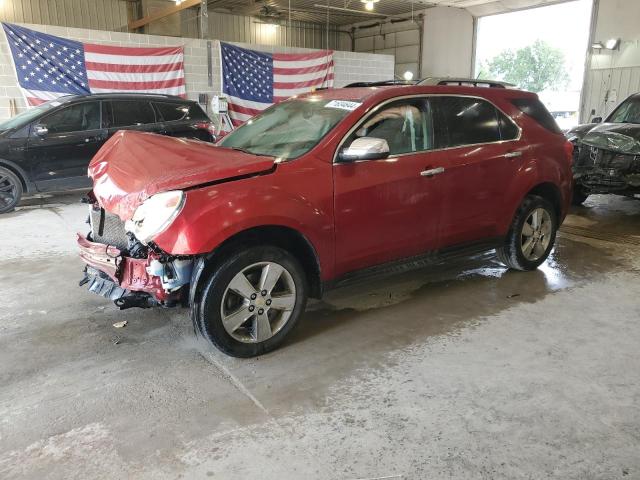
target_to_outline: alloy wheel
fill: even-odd
[[[1,210],[12,205],[16,202],[18,191],[18,186],[10,176],[4,175],[0,171],[0,210]]]
[[[528,216],[523,225],[521,235],[521,246],[522,252],[527,260],[534,262],[544,256],[551,241],[552,233],[552,223],[551,216],[548,211],[543,208],[536,208]]]
[[[250,265],[235,275],[225,290],[222,298],[221,309],[222,323],[227,333],[237,340],[244,343],[256,343],[263,342],[274,336],[285,326],[291,315],[296,304],[296,287],[291,273],[280,264],[273,262],[261,262]]]

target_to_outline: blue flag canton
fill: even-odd
[[[221,42],[223,85],[223,92],[228,95],[255,102],[268,103],[273,103],[273,59],[270,54],[253,51]]]
[[[90,94],[85,62],[84,49],[82,43],[38,32],[15,25],[2,23],[4,28],[14,61],[19,84],[23,89],[46,91],[71,94]]]

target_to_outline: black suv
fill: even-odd
[[[48,192],[90,187],[91,182],[87,175],[87,167],[91,159],[100,148],[116,131],[124,129],[157,133],[171,136],[193,138],[211,142],[214,138],[210,119],[196,102],[173,96],[146,94],[98,94],[86,96],[66,96],[34,107],[0,124],[0,213],[11,211],[18,203],[23,193]]]

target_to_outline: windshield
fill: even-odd
[[[273,106],[248,121],[221,141],[220,146],[239,149],[257,155],[265,155],[287,159],[293,159],[306,153],[312,148],[341,120],[361,104],[355,101],[318,99],[316,96],[310,98],[289,100]]]
[[[56,100],[52,100],[37,106],[32,107],[21,113],[11,118],[0,123],[0,131],[2,131],[21,127],[27,124],[40,115],[45,112],[60,105],[62,103]]]
[[[640,96],[635,96],[626,100],[611,114],[607,120],[608,123],[629,123],[640,124]]]

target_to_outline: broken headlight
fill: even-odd
[[[168,228],[179,214],[185,202],[185,197],[183,191],[169,191],[156,194],[147,199],[136,209],[132,218],[126,222],[125,229],[130,232],[141,242],[146,245],[151,240]]]

